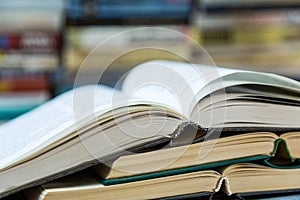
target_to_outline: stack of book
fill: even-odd
[[[57,1],[43,3],[33,0],[20,0],[16,1],[0,1],[0,28],[0,100],[1,104],[0,113],[0,119],[6,120],[12,118],[33,108],[43,103],[51,97],[50,90],[49,73],[52,73],[58,69],[61,63],[62,32],[63,20],[63,2]]]
[[[31,112],[7,123],[0,127],[2,138],[0,142],[0,197],[14,198],[13,193],[18,198],[55,200],[62,199],[154,199],[212,198],[216,195],[221,195],[225,198],[260,198],[279,196],[298,196],[300,191],[300,149],[298,145],[300,141],[300,125],[298,119],[300,115],[300,82],[273,74],[167,61],[151,61],[138,66],[129,72],[122,85],[122,90],[117,90],[101,85],[84,86],[65,93]]]
[[[242,1],[232,0],[228,1],[208,0],[198,0],[200,7],[193,17],[192,21],[196,30],[199,43],[203,45],[218,66],[227,66],[269,72],[273,72],[298,79],[300,74],[297,69],[300,62],[299,58],[300,46],[299,39],[300,31],[299,27],[300,5],[298,1]],[[195,57],[194,62],[201,62],[206,59],[200,55],[203,53],[196,50],[194,52]]]

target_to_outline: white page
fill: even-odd
[[[202,98],[214,92],[227,87],[245,84],[269,85],[269,86],[285,88],[291,90],[300,90],[300,83],[288,78],[273,74],[218,67],[193,64],[159,60],[145,63],[131,70],[125,80],[122,88],[128,95],[144,99],[150,102],[163,104],[172,108],[181,113],[188,118],[197,102]],[[223,100],[227,99],[224,91]],[[212,94],[210,98],[215,98]]]
[[[247,71],[240,71],[235,73],[226,75],[222,79],[218,79],[210,83],[209,91],[205,88],[201,90],[197,93],[197,99],[201,99],[211,92],[214,92],[220,89],[220,81],[222,81],[223,88],[234,86],[251,84],[252,85],[271,86],[271,87],[284,89],[288,91],[292,91],[300,94],[300,83],[294,80],[274,74],[257,72]],[[276,96],[278,97],[296,100],[299,100],[299,97],[294,98],[288,95],[278,93]],[[268,91],[261,90],[263,91],[255,91],[259,94],[263,94],[266,96],[274,96]]]
[[[85,123],[82,120],[87,116],[94,117],[93,114],[110,109],[112,105],[112,99],[115,93],[119,93],[113,89],[103,86],[98,86],[85,86],[65,93],[57,97],[32,111],[6,123],[0,127],[0,170],[19,160],[31,155],[41,149],[65,136],[75,130],[77,125],[80,126]]]
[[[196,104],[199,99],[195,99],[197,93],[203,89],[209,83],[215,80],[220,79],[225,76],[231,74],[241,71],[241,70],[222,68],[218,68],[210,66],[192,64],[168,61],[162,61],[158,60],[145,63],[133,69],[126,78],[123,85],[123,89],[127,95],[141,98],[154,103],[159,103],[171,107],[185,116],[188,117],[192,107]],[[219,88],[223,87],[221,82]]]

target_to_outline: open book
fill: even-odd
[[[32,111],[5,124],[0,127],[0,198],[8,194],[85,168],[116,155],[126,154],[130,151],[137,151],[157,144],[166,142],[180,135],[180,124],[189,121],[193,122],[206,129],[215,129],[236,127],[245,128],[286,128],[293,129],[299,127],[298,115],[300,117],[300,84],[296,81],[276,75],[270,74],[213,67],[165,61],[151,61],[143,64],[133,69],[124,80],[121,91],[99,85],[84,86],[65,93]],[[187,139],[191,140],[195,137],[205,137],[205,135],[196,133]]]
[[[187,145],[136,154],[123,156],[113,161],[110,165],[104,164],[100,164],[92,168],[100,175],[103,184],[108,185],[142,180],[159,177],[174,175],[182,172],[186,173],[196,171],[209,169],[224,166],[242,162],[264,162],[265,164],[275,168],[300,168],[300,149],[298,145],[300,142],[300,132],[290,132],[279,135],[280,137],[273,133],[269,132],[253,132],[255,133],[240,134],[229,137],[223,137],[215,140],[210,140]]]
[[[300,169],[276,169],[260,165],[247,163],[241,163],[214,170],[207,170],[158,178],[106,186],[100,183],[96,175],[90,172],[80,173],[73,176],[66,177],[59,180],[47,183],[33,189],[26,191],[26,195],[29,199],[38,200],[56,200],[61,199],[65,200],[88,199],[156,199],[160,198],[205,192],[217,192],[221,191],[228,195],[240,193],[247,193],[260,191],[262,193],[267,191],[284,190],[299,188]]]

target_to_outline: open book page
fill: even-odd
[[[143,64],[133,69],[126,78],[123,85],[123,89],[127,94],[140,97],[152,102],[164,104],[170,106],[177,111],[181,113],[188,118],[191,117],[194,108],[199,101],[209,94],[212,101],[216,98],[220,102],[220,94],[217,98],[213,93],[216,91],[223,93],[222,99],[226,102],[225,88],[240,85],[250,84],[284,89],[291,92],[299,93],[300,89],[300,84],[296,81],[280,76],[273,74],[264,73],[240,70],[225,68],[200,65],[167,61],[152,61]],[[260,94],[275,96],[267,91],[260,91]],[[286,99],[286,95],[277,94],[276,97],[281,96]]]
[[[135,68],[129,73],[124,82],[122,89],[129,95],[145,99],[150,102],[163,104],[171,107],[177,111],[188,117],[191,110],[199,99],[195,99],[196,94],[204,88],[211,82],[222,78],[227,75],[239,72],[240,70],[221,68],[216,67],[183,63],[168,61],[152,61],[143,64]],[[223,88],[222,81],[218,86],[219,89]]]
[[[300,86],[299,82],[278,75],[266,73],[247,71],[237,71],[234,73],[228,74],[221,79],[217,79],[209,83],[209,87],[205,87],[199,90],[196,96],[196,98],[198,101],[204,97],[212,93],[221,89],[220,86],[224,88],[241,85],[252,85],[252,93],[260,94],[261,95],[273,97],[293,99],[298,99],[291,97],[292,93],[296,94],[300,92]],[[255,90],[254,84],[258,88],[262,86],[269,86],[274,88],[273,90],[260,88],[261,89]],[[288,95],[285,93],[276,92],[277,89],[280,89],[290,93]],[[244,93],[250,92],[248,86],[247,89],[243,88],[241,92],[246,92]]]
[[[101,113],[111,108],[113,95],[119,92],[107,87],[106,86],[94,86],[86,86],[65,93],[48,102],[32,111],[6,123],[0,127],[0,172],[5,168],[33,154],[64,137],[83,124],[83,121],[89,118],[86,116],[95,117],[95,113]]]

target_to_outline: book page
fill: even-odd
[[[57,97],[32,111],[6,123],[0,126],[0,172],[6,167],[28,156],[32,155],[48,145],[55,142],[76,130],[80,126],[84,124],[84,120],[91,120],[87,116],[91,118],[96,117],[96,113],[100,113],[111,108],[113,95],[118,92],[108,87],[95,85],[93,86],[84,86],[65,93]]]
[[[277,75],[268,73],[256,72],[226,68],[193,64],[168,61],[153,61],[142,64],[130,71],[125,80],[122,89],[130,96],[138,97],[150,102],[163,104],[171,107],[188,118],[191,117],[193,110],[199,101],[205,96],[210,95],[211,100],[215,99],[214,92],[218,91],[223,94],[222,100],[226,101],[226,95],[225,88],[240,85],[252,84],[255,85],[264,85],[276,88],[280,88],[295,92],[300,94],[300,85],[297,81]],[[266,90],[256,91],[260,94],[270,95],[270,92]],[[277,96],[280,95],[284,98],[283,94],[278,93]],[[294,100],[298,100],[300,98],[293,98]],[[217,99],[220,100],[220,94]]]
[[[300,87],[300,83],[294,80],[274,74],[258,72],[246,71],[237,71],[237,72],[223,76],[222,79],[217,79],[209,83],[209,87],[199,90],[196,97],[197,101],[201,99],[207,95],[220,89],[220,84],[223,88],[227,88],[235,86],[240,86],[240,92],[256,94],[261,95],[268,97],[274,97],[286,99],[299,100]],[[230,94],[230,89],[226,91]],[[243,87],[243,85],[248,85],[247,87]],[[249,85],[251,85],[252,91],[249,86]]]
[[[240,71],[240,70],[221,68],[210,66],[192,64],[168,61],[162,61],[158,60],[145,63],[133,69],[126,77],[122,88],[127,95],[141,98],[151,102],[165,104],[163,105],[169,106],[186,116],[189,116],[190,111],[199,99],[195,98],[197,93],[204,88],[211,82],[218,79],[222,79],[224,76],[235,73]],[[219,89],[223,87],[222,83],[218,85]]]

